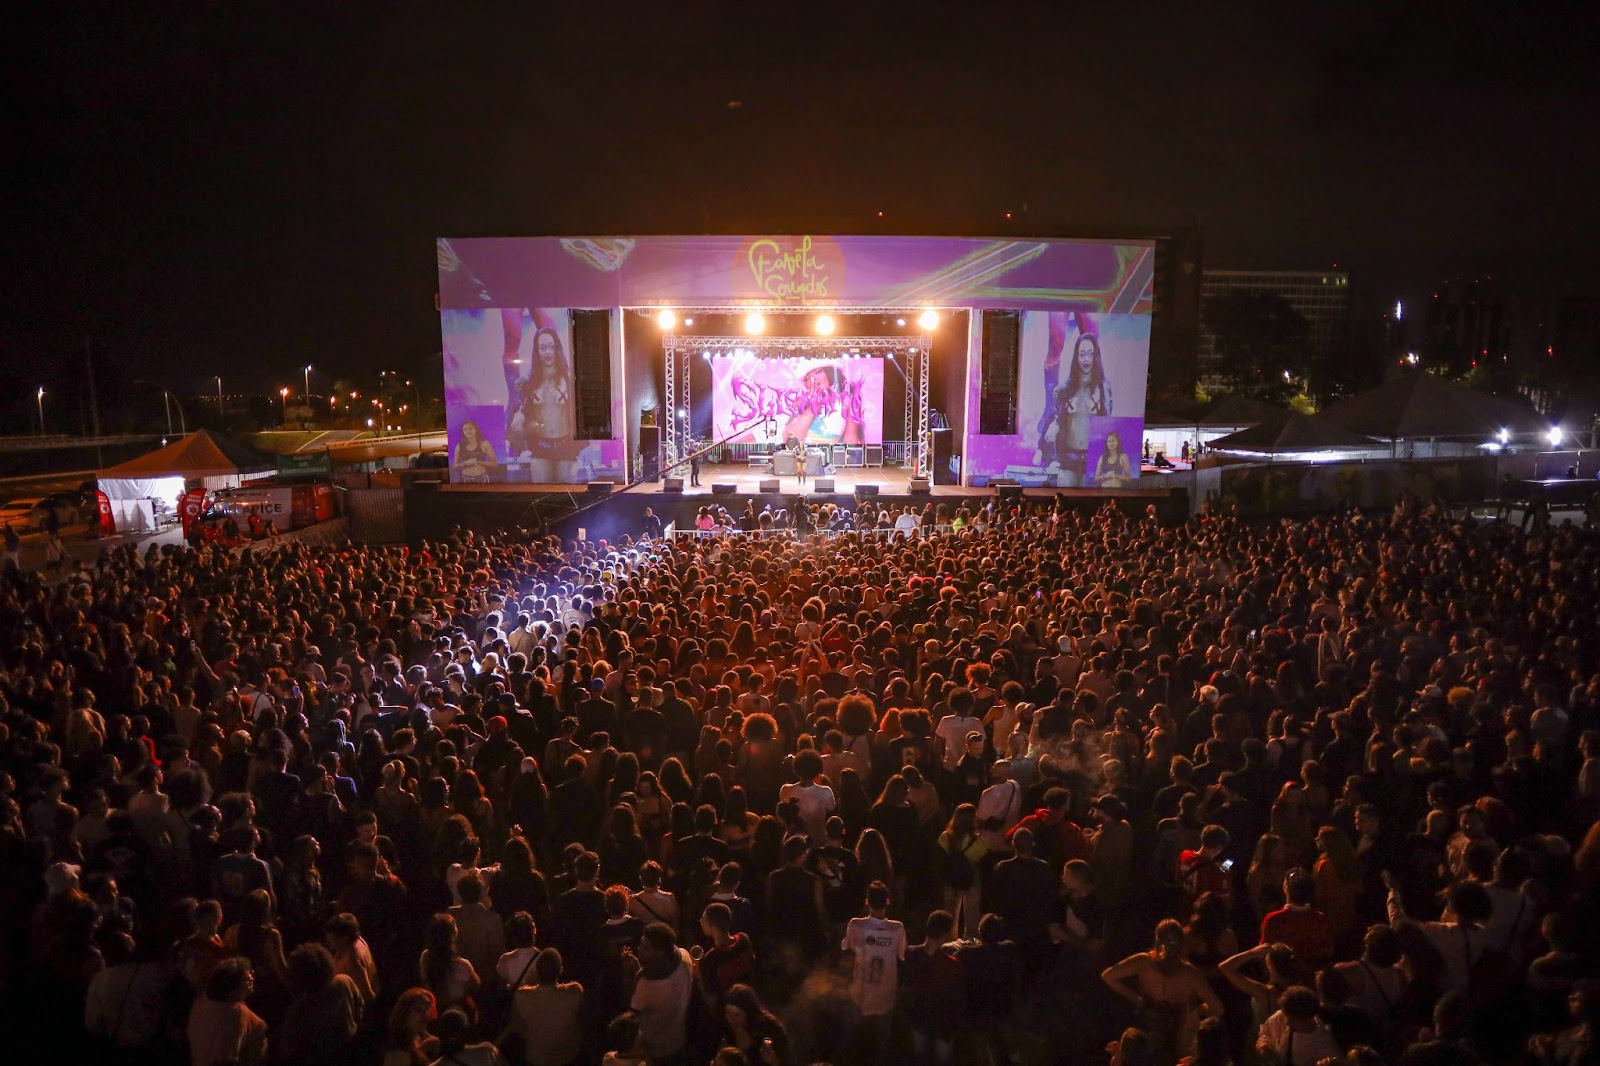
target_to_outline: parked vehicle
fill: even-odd
[[[14,499],[0,507],[0,523],[8,523],[19,532],[42,530],[48,528],[48,516],[53,514],[58,526],[64,527],[79,521],[80,509],[77,503],[71,501],[71,493],[59,493],[44,497],[29,497]]]

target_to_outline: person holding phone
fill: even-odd
[[[1177,875],[1188,905],[1192,906],[1195,899],[1208,892],[1231,904],[1233,897],[1233,860],[1222,858],[1230,843],[1230,835],[1224,826],[1212,824],[1202,830],[1199,850],[1183,850],[1179,855]]]

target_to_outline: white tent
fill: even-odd
[[[98,472],[98,488],[107,495],[118,532],[137,532],[157,529],[157,511],[176,507],[180,495],[194,483],[210,491],[237,486],[253,478],[269,476],[274,468],[269,459],[226,437],[199,430],[150,453]]]

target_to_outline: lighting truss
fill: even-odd
[[[908,336],[896,337],[874,336],[864,337],[812,336],[774,336],[764,334],[752,336],[677,336],[664,339],[667,346],[701,351],[724,352],[746,349],[771,354],[775,352],[783,356],[804,357],[811,352],[834,354],[852,351],[900,351],[916,339]]]
[[[933,310],[943,315],[953,309],[941,307],[925,307],[840,305],[836,306],[809,305],[801,307],[789,306],[776,306],[756,300],[721,304],[692,304],[630,305],[628,309],[653,319],[662,309],[671,309],[678,314],[680,322],[685,315],[691,317],[708,314],[721,315],[742,315],[757,311],[768,317],[789,316],[814,317],[824,314],[836,317],[854,315],[893,318],[904,317],[909,325],[914,325],[918,316],[928,310]]]

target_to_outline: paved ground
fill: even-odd
[[[103,547],[132,544],[142,551],[151,544],[182,544],[181,526],[176,525],[156,533],[132,534],[110,538],[89,538],[86,534],[87,527],[82,525],[62,527],[62,543],[74,565],[78,562],[94,563]],[[29,534],[23,538],[20,561],[24,570],[42,570],[45,564],[45,534]]]

